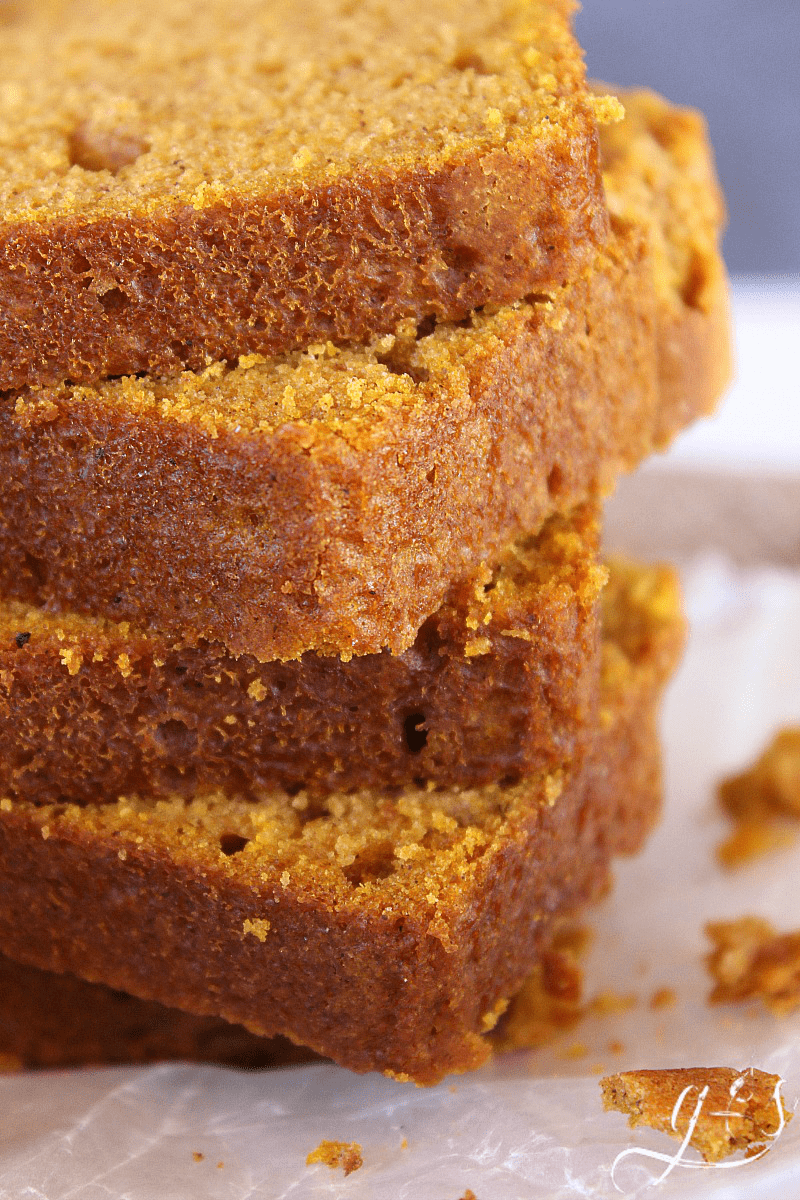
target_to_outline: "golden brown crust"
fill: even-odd
[[[208,0],[201,23],[188,0],[133,5],[22,0],[5,28],[0,63],[6,89],[0,97],[0,202],[0,288],[5,299],[0,320],[0,388],[136,372],[167,373],[250,352],[277,353],[323,339],[360,340],[391,328],[404,316],[459,319],[481,303],[505,303],[580,273],[607,234],[607,218],[596,155],[596,119],[605,114],[587,93],[580,51],[570,31],[571,1],[480,4],[440,0],[402,13],[368,0],[358,6],[309,0],[302,28],[289,1],[239,4],[235,33],[223,0]]]
[[[738,1151],[757,1153],[764,1149],[764,1143],[778,1135],[791,1116],[785,1111],[780,1093],[781,1078],[752,1067],[740,1071],[730,1068],[710,1067],[628,1071],[604,1078],[600,1082],[605,1109],[628,1113],[630,1126],[646,1125],[682,1141],[695,1121],[688,1144],[698,1150],[707,1162],[717,1162]]]
[[[0,465],[6,485],[0,529],[0,588],[18,597],[145,623],[180,636],[209,638],[262,659],[297,657],[308,649],[355,654],[407,649],[454,579],[470,577],[522,531],[537,529],[548,515],[611,488],[616,477],[666,442],[686,420],[706,410],[721,380],[721,352],[711,348],[711,329],[725,338],[724,303],[703,313],[685,303],[672,281],[659,288],[646,205],[633,192],[613,241],[584,278],[552,294],[492,313],[472,314],[468,328],[423,326],[358,351],[322,347],[281,362],[252,363],[171,381],[130,380],[88,389],[61,388],[8,396],[0,404]],[[659,208],[663,239],[692,241],[691,221],[672,197],[681,190],[672,178]],[[619,175],[619,194],[649,165],[630,138],[631,161]],[[663,170],[681,179],[679,162],[666,153]],[[701,243],[722,272],[716,244]],[[694,189],[702,196],[711,185],[701,177]],[[660,120],[677,114],[661,101]],[[609,195],[618,168],[605,172]],[[701,139],[694,148],[701,160],[708,152]]]
[[[553,919],[582,905],[607,887],[610,857],[636,849],[657,815],[660,779],[655,707],[670,645],[673,662],[682,638],[682,621],[651,603],[659,588],[649,591],[654,632],[631,660],[618,645],[604,674],[606,720],[588,757],[515,786],[337,795],[311,805],[301,796],[261,795],[257,804],[231,795],[200,794],[190,801],[136,799],[79,807],[0,801],[0,946],[11,958],[44,968],[72,972],[184,1010],[224,1017],[265,1035],[282,1033],[356,1070],[379,1070],[425,1083],[476,1065],[487,1056],[487,1015],[518,988],[535,963]],[[629,603],[641,603],[642,588],[632,588]]]

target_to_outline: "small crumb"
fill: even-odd
[[[83,657],[80,651],[74,647],[62,649],[59,652],[62,664],[67,668],[69,675],[74,676],[79,672],[83,661]]]
[[[260,942],[264,942],[271,927],[270,921],[263,918],[256,918],[252,919],[246,919],[243,923],[243,936],[251,935],[257,938]]]
[[[481,656],[487,654],[491,649],[491,642],[489,638],[485,637],[478,637],[467,642],[465,646],[464,653],[466,658]]]
[[[596,1075],[603,1075],[606,1070],[605,1064],[597,1062],[590,1065],[588,1069],[591,1074]]]
[[[128,654],[124,652],[117,657],[116,662],[117,667],[124,679],[127,678],[132,674],[132,668],[130,658]]]
[[[607,1048],[610,1053],[617,1055],[625,1053],[625,1044],[621,1041],[617,1039],[612,1039],[608,1044]]]
[[[255,679],[249,684],[247,691],[248,696],[260,703],[264,700],[268,693],[266,688],[260,679]]]
[[[610,989],[599,993],[591,1002],[589,1009],[595,1014],[601,1016],[609,1016],[618,1015],[627,1011],[636,1006],[638,999],[635,994],[619,994]]]
[[[476,1196],[469,1187],[464,1193],[460,1200],[476,1200]]]
[[[217,1168],[220,1169],[224,1168],[224,1163],[223,1161],[219,1161],[216,1165]]]
[[[624,119],[625,111],[623,105],[617,97],[612,95],[598,95],[590,97],[594,111],[595,118],[598,124],[602,125],[618,123]]]
[[[796,831],[787,827],[778,819],[773,818],[769,820],[745,821],[738,822],[733,831],[717,848],[716,855],[718,861],[724,868],[732,870],[747,864],[753,860],[770,854],[794,844],[797,838]]]
[[[800,930],[779,935],[768,921],[753,916],[746,916],[737,920],[713,922],[706,925],[706,933],[714,946],[706,959],[707,966],[716,983],[709,997],[709,1003],[734,1003],[759,998],[768,1009],[778,1016],[785,1015],[800,1007]]]
[[[291,164],[293,170],[301,171],[307,167],[312,160],[313,156],[311,151],[307,146],[302,146],[293,156]]]
[[[309,1153],[306,1159],[306,1165],[312,1165],[316,1163],[322,1163],[333,1169],[341,1167],[346,1176],[363,1166],[362,1147],[357,1143],[348,1143],[337,1141],[323,1140],[316,1149]]]
[[[571,1060],[581,1059],[587,1057],[589,1052],[588,1046],[582,1042],[574,1042],[558,1051],[558,1056],[564,1059]]]
[[[539,962],[511,1003],[492,1038],[496,1052],[539,1048],[552,1042],[562,1033],[575,1026],[585,1013],[582,997],[583,977],[578,961],[590,941],[588,931],[577,925],[566,925],[555,932],[552,943],[542,954]]]
[[[754,1153],[754,1147],[776,1137],[792,1116],[785,1111],[780,1093],[782,1079],[753,1067],[741,1070],[719,1067],[629,1071],[606,1077],[600,1080],[604,1109],[628,1114],[630,1127],[644,1125],[681,1140],[690,1133],[689,1142],[707,1162],[717,1162],[738,1151]]]
[[[649,1007],[654,1010],[658,1010],[674,1006],[677,1000],[677,996],[673,988],[665,986],[655,990],[650,998]]]
[[[722,781],[717,792],[719,803],[735,823],[734,832],[718,847],[717,856],[723,867],[734,868],[795,841],[793,828],[800,819],[800,727],[788,727],[778,732],[759,757],[749,768]]]
[[[406,1137],[405,1136],[402,1140],[400,1149],[404,1150],[408,1149],[408,1141]]]
[[[192,1156],[195,1162],[200,1162],[204,1160],[204,1154],[198,1151],[192,1152]]]
[[[481,1028],[482,1032],[490,1032],[495,1028],[499,1020],[508,1008],[508,1000],[502,999],[495,1004],[493,1008],[483,1015],[481,1019]]]

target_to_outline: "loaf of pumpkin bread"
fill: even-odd
[[[8,797],[0,801],[0,950],[17,962],[79,976],[190,1012],[224,1018],[263,1035],[281,1034],[358,1071],[376,1070],[425,1084],[477,1065],[488,1053],[484,1035],[534,964],[554,919],[581,906],[608,886],[610,856],[637,848],[658,814],[659,788],[657,697],[681,645],[683,629],[674,577],[669,571],[613,564],[605,607],[600,706],[593,738],[582,753],[516,783],[499,781],[476,788],[413,788],[368,790],[319,798],[266,791],[254,796],[211,790],[163,799],[130,795],[110,803],[37,805]]]
[[[574,0],[408,0],[402,5],[350,0],[238,0],[234,16],[222,0],[78,0],[18,0],[0,6],[0,294],[0,389],[141,372],[164,374],[257,352],[271,355],[324,340],[358,340],[391,330],[402,317],[459,319],[478,305],[511,301],[579,274],[606,236],[608,223],[597,157],[596,123],[618,117],[619,105],[587,91],[581,52],[570,30]]]
[[[337,348],[331,341],[276,360],[250,355],[166,380],[130,377],[87,387],[65,386],[16,390],[0,398],[0,468],[5,490],[0,519],[0,594],[156,628],[189,641],[205,637],[262,660],[296,658],[309,649],[346,655],[407,650],[454,580],[472,578],[519,535],[538,529],[549,514],[609,490],[620,471],[631,468],[712,404],[729,369],[726,294],[718,243],[722,209],[703,130],[698,120],[649,95],[626,95],[627,115],[609,151],[606,191],[615,217],[615,236],[581,279],[511,306],[475,313],[462,324],[411,323],[363,348]]]

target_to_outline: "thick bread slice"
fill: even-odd
[[[578,274],[605,238],[608,224],[597,158],[596,121],[616,118],[618,105],[587,93],[582,58],[569,26],[574,0],[407,0],[399,5],[380,0],[239,0],[234,11],[222,0],[61,0],[16,0],[0,6],[0,388],[145,372],[163,374],[253,352],[274,354],[322,340],[362,339],[392,329],[401,317],[459,319],[478,305],[513,301]]]
[[[356,1070],[377,1070],[426,1083],[479,1064],[488,1052],[483,1035],[530,970],[555,916],[578,907],[607,887],[611,854],[636,848],[656,817],[660,792],[656,700],[683,638],[674,575],[666,570],[614,567],[609,601],[609,635],[604,648],[602,708],[591,753],[512,786],[336,794],[312,805],[303,794],[263,793],[257,801],[221,792],[158,801],[141,797],[86,806],[42,805],[0,800],[0,951],[25,964],[67,972],[191,1012],[223,1017],[265,1035],[281,1033]]]
[[[539,537],[515,543],[495,570],[451,590],[441,608],[426,622],[411,649],[400,655],[365,655],[347,662],[310,652],[297,661],[261,663],[249,656],[232,657],[218,644],[185,645],[123,624],[29,608],[15,601],[0,603],[0,794],[38,802],[85,802],[137,792],[149,795],[191,794],[200,788],[302,788],[311,793],[427,784],[474,786],[503,778],[511,782],[576,755],[596,723],[599,686],[599,592],[607,574],[597,561],[599,529],[597,509],[589,505],[568,518],[553,517]]]
[[[135,377],[88,388],[28,390],[0,399],[0,472],[5,487],[0,519],[0,592],[31,602],[134,621],[191,640],[204,636],[262,660],[297,657],[309,649],[346,655],[407,650],[454,580],[472,578],[518,536],[593,493],[610,491],[616,475],[664,444],[692,417],[709,410],[729,369],[727,303],[718,243],[722,211],[701,123],[664,102],[636,94],[626,97],[628,112],[605,175],[610,204],[619,213],[615,238],[581,281],[514,306],[476,314],[464,325],[417,326],[360,350],[323,346],[280,360],[244,359],[235,370],[221,365],[165,382]]]

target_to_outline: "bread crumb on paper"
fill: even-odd
[[[706,958],[708,968],[716,983],[709,997],[709,1003],[733,1003],[759,999],[774,1015],[783,1016],[800,1007],[800,930],[779,934],[768,921],[755,916],[746,916],[735,920],[708,923],[705,928],[713,947]]]
[[[346,1177],[363,1165],[362,1150],[361,1145],[355,1142],[349,1143],[337,1141],[323,1140],[316,1149],[309,1153],[306,1159],[306,1165],[312,1165],[316,1163],[322,1163],[333,1169],[341,1167]]]
[[[495,1052],[540,1048],[550,1043],[561,1033],[574,1027],[586,1012],[582,998],[583,976],[578,960],[590,942],[590,931],[571,923],[558,931],[550,947],[543,953],[540,961],[510,1005],[507,1014],[502,1018],[492,1039]]]
[[[717,848],[717,858],[725,868],[733,869],[791,844],[796,840],[800,818],[800,727],[791,726],[779,731],[754,763],[745,770],[722,781],[717,792],[719,803],[734,822],[733,832]]]
[[[764,1153],[792,1116],[785,1111],[780,1092],[781,1078],[752,1067],[742,1070],[719,1067],[652,1070],[638,1070],[611,1075],[600,1080],[604,1109],[628,1114],[630,1127],[645,1125],[687,1143],[699,1152],[707,1163],[715,1163],[741,1150],[749,1157]]]

